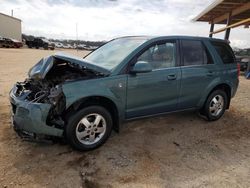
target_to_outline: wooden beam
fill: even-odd
[[[219,33],[226,30],[230,28],[234,28],[239,26],[244,25],[248,23],[250,23],[250,18],[246,18],[248,19],[245,19],[241,21],[235,23],[222,28],[209,33],[210,34],[214,34]]]
[[[247,3],[231,11],[233,12],[231,13],[232,17],[241,13],[245,11],[250,10],[250,2]],[[213,22],[214,24],[215,22],[215,24],[220,22],[226,20],[228,16],[228,13],[225,13],[225,14],[219,17],[214,19]]]
[[[223,2],[223,4],[244,4],[241,2]]]

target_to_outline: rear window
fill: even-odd
[[[212,42],[212,44],[215,48],[217,52],[224,64],[231,64],[236,62],[234,57],[233,52],[230,47],[226,44],[221,43],[217,42]]]
[[[182,43],[183,58],[183,62],[184,66],[200,65],[209,64],[213,64],[213,62],[207,50],[204,46],[201,41],[189,40],[183,40]]]

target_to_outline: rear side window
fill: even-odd
[[[185,40],[183,40],[182,43],[183,64],[184,66],[199,65],[209,64],[213,64],[212,60],[209,53],[208,52],[205,48],[201,41]]]
[[[235,59],[233,53],[233,52],[230,47],[226,44],[221,43],[217,42],[212,42],[212,44],[216,50],[217,52],[224,64],[228,64],[235,63]]]

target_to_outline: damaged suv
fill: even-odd
[[[183,110],[199,110],[201,114],[211,121],[219,119],[229,107],[230,99],[235,95],[238,85],[238,71],[233,52],[227,42],[217,39],[179,36],[165,37],[153,37],[139,36],[137,37],[124,37],[112,40],[86,56],[82,59],[62,54],[57,54],[44,58],[31,68],[25,81],[16,83],[10,93],[10,101],[12,108],[13,125],[16,132],[23,137],[41,138],[46,137],[65,137],[71,146],[79,150],[90,150],[102,145],[108,138],[112,130],[119,131],[121,122],[132,119]]]

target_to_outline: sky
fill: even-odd
[[[131,35],[181,35],[204,36],[208,36],[210,24],[201,22],[194,22],[191,20],[215,0],[124,0],[0,0],[0,12],[6,14],[10,15],[13,9],[14,16],[22,20],[22,32],[26,34],[38,36],[44,36],[48,38],[63,39],[100,40],[109,40],[117,37]],[[232,46],[242,48],[250,47],[250,29],[244,29],[242,27],[231,30],[230,42]],[[224,38],[224,33],[215,35],[216,38]],[[218,24],[215,29],[224,26]]]

